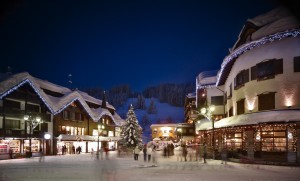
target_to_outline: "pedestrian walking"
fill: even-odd
[[[147,148],[148,161],[149,163],[151,160],[151,151],[153,151],[149,148],[148,150]]]
[[[136,146],[133,151],[134,155],[134,160],[136,160],[137,162],[139,154],[140,150],[138,146]]]
[[[156,164],[157,163],[157,159],[156,146],[154,146],[151,153],[152,153],[152,160],[153,164]]]
[[[72,154],[75,154],[75,146],[73,144],[72,149]]]
[[[207,154],[207,150],[206,143],[204,143],[203,148],[203,155],[204,163],[208,163],[206,161]]]
[[[144,161],[145,163],[147,160],[147,145],[145,144],[143,149]]]
[[[91,152],[91,159],[93,159],[94,155],[94,149],[92,147]]]
[[[184,159],[184,161],[187,161],[187,152],[188,154],[187,146],[188,145],[184,144],[182,146],[182,156]]]
[[[224,146],[221,152],[221,164],[223,164],[223,162],[226,166],[227,162],[227,148]]]
[[[13,159],[13,151],[10,147],[9,149],[9,155],[10,159]]]
[[[39,162],[45,161],[44,154],[42,148],[40,148],[39,155]]]
[[[105,157],[108,161],[108,154],[109,150],[107,146],[104,148],[105,153]]]
[[[178,161],[182,161],[182,148],[180,145],[176,150],[175,152],[177,160]]]

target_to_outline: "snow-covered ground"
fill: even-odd
[[[176,155],[168,158],[157,157],[158,162],[156,167],[152,163],[144,162],[141,153],[138,161],[134,161],[132,155],[125,157],[117,157],[115,153],[111,152],[108,160],[96,160],[89,154],[58,156],[50,156],[45,158],[45,162],[38,162],[38,158],[23,159],[5,160],[0,160],[0,181],[43,181],[47,180],[52,181],[78,180],[91,181],[104,181],[108,180],[113,181],[166,181],[170,180],[175,181],[194,181],[212,180],[221,181],[257,180],[262,181],[266,180],[273,181],[288,181],[299,180],[300,176],[300,167],[275,166],[259,165],[249,165],[229,162],[227,165],[221,164],[219,160],[208,160],[207,163],[193,161],[183,162],[177,161]]]

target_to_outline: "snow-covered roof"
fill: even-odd
[[[151,124],[150,128],[151,126],[151,128],[154,127],[175,127],[178,125],[176,124],[166,123],[168,124]]]
[[[196,92],[192,92],[194,93],[188,93],[187,96],[189,98],[196,98]]]
[[[102,105],[102,100],[97,99],[89,95],[85,92],[84,92],[77,90],[78,93],[81,94],[82,97],[87,101],[95,104]],[[106,106],[111,109],[114,110],[115,110],[115,108],[107,102],[106,101]]]
[[[245,25],[241,31],[238,39],[229,55],[225,57],[221,65],[221,68],[217,76],[216,87],[224,84],[230,72],[233,65],[238,57],[246,52],[250,51],[255,48],[258,48],[263,45],[275,42],[281,40],[285,38],[294,37],[300,37],[300,21],[287,10],[283,7],[278,8],[264,14],[258,16],[252,19],[248,19]],[[251,31],[247,31],[247,28],[252,28]],[[252,26],[245,26],[250,24]]]
[[[68,88],[57,85],[47,81],[48,80],[42,80],[38,78],[34,77],[34,78],[40,87],[40,88],[49,90],[55,92],[63,94],[66,94],[71,92],[73,91]]]
[[[296,122],[300,122],[300,110],[272,110],[274,111],[256,112],[258,113],[244,114],[225,118],[215,122],[214,127],[217,128],[221,128],[239,126],[252,125],[256,125],[262,123],[277,123]],[[207,119],[203,119],[199,121],[201,122],[200,123],[196,123],[196,130],[208,130],[212,129],[212,122]]]
[[[298,28],[300,27],[300,23],[298,19],[287,9],[284,7],[278,7],[268,12],[247,20],[240,33],[237,41],[235,44],[232,49],[236,49],[237,47],[241,45],[241,43],[239,43],[246,32],[247,32],[247,28],[252,27],[254,32],[251,31],[251,40],[247,39],[246,43],[250,41],[257,40],[263,37],[279,32],[293,29]],[[248,25],[251,24],[251,26],[245,26]]]
[[[80,136],[78,135],[72,135],[60,134],[56,139],[60,140],[69,141],[79,140],[88,141],[96,141],[98,140],[98,136],[81,135]],[[99,141],[116,141],[120,140],[120,137],[105,137],[99,136]]]
[[[206,71],[202,72],[197,76],[196,81],[196,86],[197,88],[202,87],[204,87],[210,85],[215,85],[217,81],[217,78],[218,70],[213,70],[215,71]]]
[[[252,34],[252,40],[256,40],[265,36],[279,32],[300,27],[300,23],[298,19],[289,11],[286,8],[280,7],[266,13],[258,16],[252,19],[248,19],[248,21],[256,25],[256,26],[260,27],[257,31]]]
[[[111,114],[109,110],[105,108],[101,108],[95,109],[89,107],[86,101],[92,102],[96,104],[101,105],[102,101],[92,97],[85,93],[77,90],[73,91],[67,88],[36,78],[32,76],[26,72],[22,72],[24,73],[13,74],[0,82],[0,100],[7,95],[20,87],[25,84],[29,84],[49,109],[51,113],[55,115],[59,113],[67,107],[73,102],[78,101],[89,115],[93,121],[97,122],[100,118],[104,115],[110,116],[116,125],[121,125],[122,121],[123,121],[118,114],[114,110],[114,115]],[[55,97],[45,93],[44,89],[63,94],[63,97]],[[113,110],[116,109],[112,106],[107,103],[107,107]]]

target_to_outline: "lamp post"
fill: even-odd
[[[180,132],[180,141],[182,144],[182,128],[177,129],[178,132]]]
[[[212,119],[212,115],[215,109],[215,106],[214,105],[210,105],[210,106],[202,108],[201,108],[200,112],[201,111],[200,113],[210,121],[212,122],[212,142],[211,140],[212,144],[213,154],[213,159],[215,159],[215,146],[214,131],[214,120]]]
[[[24,120],[28,122],[27,131],[29,128],[29,153],[28,157],[32,157],[32,144],[31,137],[32,139],[33,130],[41,123],[42,123],[41,117],[40,116],[36,116],[31,114],[25,114],[24,116]]]
[[[97,160],[99,160],[99,141],[100,137],[99,139],[100,133],[102,133],[102,129],[104,129],[104,125],[100,124],[100,122],[98,122],[98,135],[97,148],[97,152],[96,157],[97,155]]]

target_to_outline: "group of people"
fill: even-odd
[[[156,157],[157,151],[157,146],[153,145],[151,147],[147,147],[146,143],[143,147],[142,151],[143,151],[144,162],[150,162],[152,160],[153,163],[157,163]],[[137,161],[141,150],[140,149],[138,146],[136,146],[133,151],[134,156],[134,160],[136,160]]]
[[[69,150],[70,155],[71,154],[76,154],[74,153],[79,154],[83,151],[82,150],[81,146],[78,146],[75,150],[75,146],[73,145],[71,150]],[[62,153],[62,155],[64,155],[68,153],[68,149],[67,149],[66,145],[63,145],[61,149]]]
[[[188,161],[189,158],[189,161],[194,161],[192,160],[199,161],[197,160],[201,161],[203,157],[203,162],[206,163],[207,153],[207,148],[206,144],[200,145],[192,145],[182,144],[177,150],[177,154],[176,152],[177,157],[177,161]]]
[[[206,163],[207,163],[206,158],[207,160],[207,146],[205,143],[202,145],[190,145],[182,144],[177,150],[177,154],[176,152],[177,157],[177,161],[188,161],[189,158],[189,161],[194,161],[192,160],[199,161],[197,160],[201,161],[203,158],[203,162]],[[226,165],[227,163],[227,158],[228,152],[227,154],[227,149],[225,146],[220,149],[221,160],[221,164],[225,163]]]

